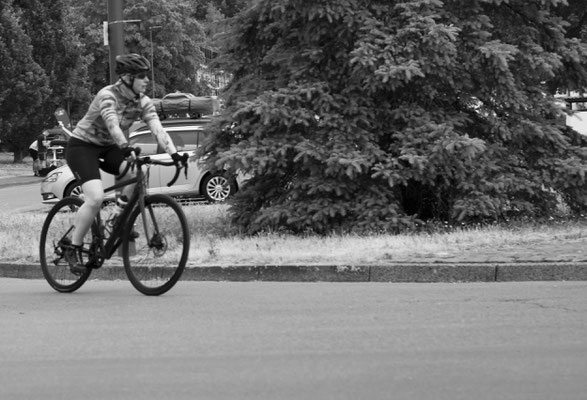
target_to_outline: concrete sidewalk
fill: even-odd
[[[351,266],[345,265],[273,265],[251,266],[198,266],[188,265],[181,280],[202,281],[242,281],[321,282],[500,282],[523,281],[587,281],[587,263],[566,262],[550,263],[445,263],[435,262],[433,263],[393,263],[382,265]],[[40,265],[0,263],[0,277],[26,279],[43,279]],[[127,280],[123,266],[106,265],[94,271],[90,279],[109,280]]]

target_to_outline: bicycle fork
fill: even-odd
[[[143,222],[143,226],[145,234],[145,238],[147,241],[148,247],[153,250],[155,255],[160,255],[162,254],[161,250],[164,250],[164,241],[159,231],[158,223],[156,218],[152,207],[146,207],[144,197],[141,197],[139,201],[139,205],[142,218]],[[152,225],[152,234],[149,230],[147,215],[149,215]]]

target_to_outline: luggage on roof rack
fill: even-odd
[[[216,97],[208,96],[195,96],[189,93],[173,93],[165,96],[161,99],[152,99],[154,105],[158,114],[161,119],[172,118],[199,118],[203,115],[211,115],[219,110],[219,102]]]

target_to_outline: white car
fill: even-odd
[[[238,190],[237,179],[226,177],[222,172],[212,173],[206,169],[204,163],[195,156],[195,150],[203,143],[207,134],[205,127],[210,121],[205,117],[197,119],[169,119],[161,121],[164,127],[171,137],[180,154],[186,153],[190,155],[187,179],[183,171],[174,185],[168,188],[167,183],[172,180],[175,173],[175,168],[162,166],[151,166],[149,176],[149,193],[163,193],[178,197],[203,197],[210,202],[222,202]],[[50,172],[41,184],[41,194],[44,201],[82,195],[82,191],[68,166],[64,165]],[[146,125],[141,124],[130,134],[129,141],[131,146],[141,148],[141,155],[150,157],[154,159],[170,159],[169,155],[162,151]],[[114,185],[114,176],[101,170],[101,176],[104,183],[104,189]],[[106,199],[114,199],[115,192],[106,193]]]

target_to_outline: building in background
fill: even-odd
[[[564,95],[556,96],[565,102],[564,107],[572,113],[566,114],[565,121],[566,125],[572,128],[579,133],[587,136],[587,96],[583,93],[570,92]]]

